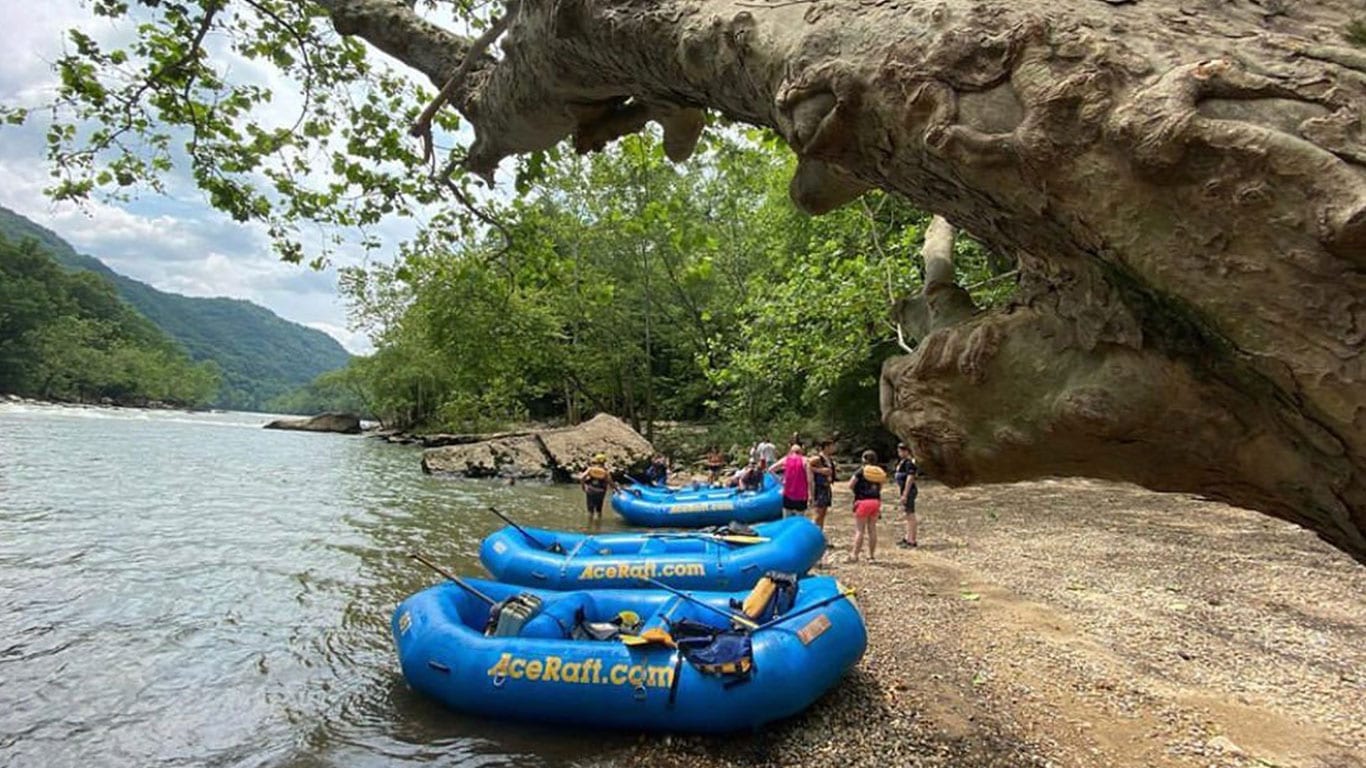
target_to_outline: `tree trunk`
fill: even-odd
[[[663,124],[669,157],[687,158],[701,128],[701,108],[778,131],[799,155],[792,199],[811,213],[825,212],[874,187],[897,191],[1004,253],[1019,254],[1021,289],[1015,306],[931,326],[914,354],[889,361],[884,376],[894,389],[883,420],[914,447],[931,475],[954,484],[1065,474],[1128,480],[1158,489],[1201,493],[1302,523],[1358,558],[1366,558],[1366,410],[1362,348],[1366,332],[1366,153],[1361,116],[1366,85],[1366,51],[1346,46],[1342,33],[1358,5],[1347,0],[1289,3],[1246,0],[1041,0],[1031,3],[978,0],[524,0],[502,44],[502,59],[482,61],[451,100],[476,128],[468,167],[487,176],[509,154],[544,149],[570,135],[579,150],[592,150],[652,119]],[[452,69],[447,58],[397,54],[439,82]],[[348,5],[402,5],[391,0],[352,0]],[[350,16],[350,32],[371,36]]]

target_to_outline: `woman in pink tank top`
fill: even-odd
[[[793,443],[784,459],[775,469],[781,466],[782,476],[783,518],[806,512],[814,483],[812,471],[800,445]]]

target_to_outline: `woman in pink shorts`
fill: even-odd
[[[848,562],[857,562],[865,536],[868,543],[869,561],[875,560],[876,538],[876,522],[880,512],[881,502],[881,489],[887,478],[885,470],[877,464],[876,452],[869,450],[862,454],[863,466],[855,472],[850,481],[849,486],[854,495],[855,533],[851,552]]]

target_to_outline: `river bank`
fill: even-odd
[[[1157,494],[1127,485],[1081,479],[957,489],[930,484],[921,491],[921,548],[906,551],[890,546],[900,534],[895,517],[884,515],[879,562],[843,563],[853,531],[847,498],[837,498],[827,529],[834,546],[821,569],[858,588],[870,633],[869,652],[841,686],[802,715],[755,734],[722,739],[648,738],[600,763],[666,766],[1173,766],[1352,768],[1366,761],[1366,569],[1298,527],[1245,510],[1178,494]]]

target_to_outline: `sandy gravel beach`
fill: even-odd
[[[1315,768],[1366,767],[1366,569],[1303,530],[1259,514],[1184,495],[1157,494],[1127,485],[1078,479],[954,489],[928,483],[920,493],[921,547],[912,551],[892,547],[901,530],[891,513],[883,518],[878,562],[844,563],[852,532],[848,495],[837,496],[828,530],[834,546],[821,570],[857,587],[871,637],[868,653],[841,686],[801,716],[753,734],[725,738],[643,737],[634,748],[606,757],[602,764],[669,766],[795,765],[818,766],[1303,766]]]

